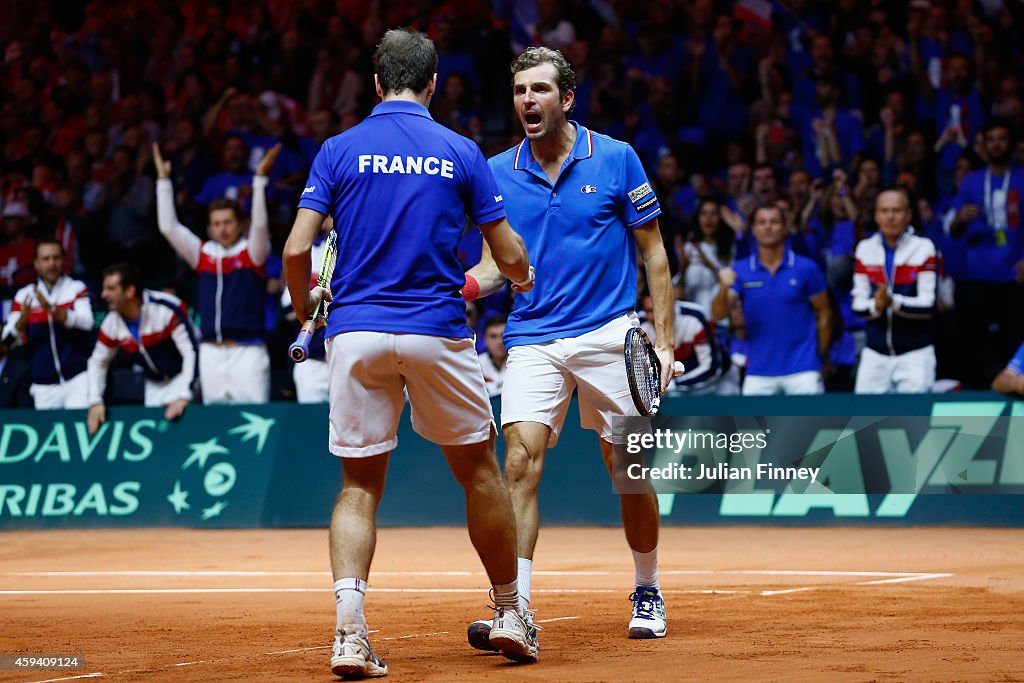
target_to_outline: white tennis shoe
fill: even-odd
[[[383,677],[389,672],[385,663],[376,656],[366,637],[355,634],[346,634],[341,630],[337,630],[334,641],[331,660],[331,670],[334,675],[345,678],[354,678]]]
[[[538,627],[533,623],[533,611],[527,611],[525,616],[520,616],[516,611],[499,606],[495,611],[495,615],[488,636],[488,640],[491,647],[497,650],[505,657],[514,661],[525,663],[535,663],[539,657],[539,644],[537,636]]]
[[[632,611],[632,617],[629,624],[628,637],[632,639],[646,639],[661,638],[667,636],[667,625],[664,601],[658,589],[653,587],[637,586],[635,592],[629,596],[633,604]]]

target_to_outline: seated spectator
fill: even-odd
[[[100,327],[98,339],[88,362],[90,407],[87,418],[87,431],[92,436],[108,418],[103,398],[107,383],[107,371],[114,355],[121,349],[146,376],[144,404],[149,407],[164,406],[164,419],[172,420],[181,416],[193,398],[192,385],[195,379],[196,346],[190,320],[180,298],[141,289],[141,272],[137,266],[125,263],[113,265],[104,270],[102,296],[110,308]]]
[[[31,392],[36,409],[83,409],[88,407],[88,380],[86,368],[92,345],[93,313],[88,291],[84,283],[64,275],[65,252],[61,243],[51,239],[43,239],[35,244],[34,270],[39,273],[38,281],[19,290],[15,296],[11,314],[0,338],[11,344],[22,344],[28,353],[31,370]]]
[[[832,316],[825,279],[813,261],[794,253],[786,244],[785,221],[782,210],[775,206],[756,208],[752,218],[752,230],[758,249],[747,258],[737,261],[734,268],[723,268],[719,274],[721,287],[713,303],[712,312],[715,319],[721,319],[737,306],[742,308],[747,346],[747,371],[742,390],[744,395],[801,394],[823,393],[822,369],[827,362],[831,341]]]
[[[856,393],[923,393],[931,391],[936,377],[936,358],[932,335],[932,318],[935,312],[937,284],[937,256],[934,244],[927,238],[916,234],[911,224],[912,211],[909,196],[901,190],[885,190],[878,196],[874,216],[880,231],[857,244],[853,297],[853,311],[867,319],[867,345],[862,351],[854,389]]]
[[[1024,343],[1018,349],[1014,356],[1007,365],[996,377],[993,381],[991,386],[992,390],[1006,394],[1016,394],[1024,396]]]
[[[491,398],[500,396],[504,381],[507,352],[503,342],[503,336],[507,319],[503,316],[495,316],[487,320],[484,327],[484,337],[485,351],[479,354],[479,358],[488,394]]]
[[[722,268],[732,266],[735,259],[734,234],[721,218],[722,206],[713,199],[703,199],[699,204],[696,217],[697,229],[693,232],[691,240],[684,245],[684,267],[682,273],[682,283],[689,299],[706,310],[710,310],[711,304],[718,293],[719,287],[718,274]]]
[[[213,200],[208,211],[210,241],[204,241],[178,222],[174,206],[170,163],[164,161],[158,147],[154,144],[153,153],[158,175],[157,201],[159,229],[181,258],[199,274],[199,304],[203,340],[200,348],[199,371],[203,386],[203,403],[264,403],[270,400],[270,360],[263,340],[264,324],[265,266],[270,248],[265,190],[268,182],[268,176],[281,146],[274,146],[262,160],[253,179],[253,212],[250,238],[244,236],[244,218],[238,203],[228,200]]]
[[[942,132],[935,148],[938,153],[938,175],[941,185],[948,185],[958,156],[966,148],[968,140],[984,126],[985,112],[981,94],[975,84],[974,68],[970,57],[962,53],[953,53],[945,58],[943,68],[943,87],[933,88],[928,78],[919,81],[921,91],[916,109],[919,123],[933,124],[935,130]]]
[[[230,199],[246,205],[251,198],[253,186],[253,174],[249,169],[249,149],[244,139],[238,135],[228,135],[225,140],[222,152],[221,172],[208,177],[199,193],[194,197],[194,201],[201,206],[207,206],[216,199]]]
[[[0,233],[0,287],[21,286],[31,283],[36,276],[33,267],[35,242],[27,236],[30,223],[30,216],[28,205],[23,201],[16,199],[5,204],[2,211],[2,233]]]
[[[818,76],[816,83],[816,107],[793,107],[793,116],[799,122],[799,129],[804,145],[804,168],[815,177],[819,177],[834,166],[848,167],[856,154],[860,152],[863,146],[862,124],[851,112],[840,107],[841,85],[836,76]]]
[[[728,351],[720,342],[715,325],[710,319],[709,310],[697,304],[676,299],[674,313],[675,360],[683,363],[685,368],[684,374],[675,377],[669,389],[694,395],[739,395],[740,385],[738,369],[732,364]],[[640,324],[653,343],[656,337],[653,319],[653,304],[649,292],[643,291],[640,298],[642,314]]]

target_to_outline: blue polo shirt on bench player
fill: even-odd
[[[811,260],[796,254],[787,248],[774,276],[761,263],[755,253],[736,263],[733,268],[737,277],[731,288],[742,301],[749,349],[747,375],[775,377],[810,371],[821,371],[821,363],[819,357],[815,314],[809,300],[826,289],[826,282],[820,270]]]

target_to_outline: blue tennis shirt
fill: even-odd
[[[392,100],[377,105],[367,120],[326,141],[317,155],[298,206],[333,216],[338,238],[338,255],[331,285],[333,300],[328,309],[327,338],[348,331],[374,331],[465,338],[470,334],[465,321],[465,304],[458,292],[464,283],[464,272],[455,252],[468,215],[477,225],[504,218],[504,205],[487,164],[476,144],[433,121],[425,107],[412,101]]]
[[[796,254],[787,247],[781,263],[773,276],[762,264],[755,253],[735,263],[736,280],[731,287],[739,296],[743,304],[747,341],[749,346],[747,375],[776,377],[800,372],[821,370],[817,339],[816,316],[809,300],[826,289],[826,280],[814,262]]]
[[[591,131],[575,122],[576,141],[554,186],[532,155],[528,140],[488,160],[504,200],[509,223],[522,236],[536,271],[536,284],[530,293],[516,295],[514,308],[507,323],[503,341],[508,348],[577,336],[596,329],[618,316],[634,310],[637,293],[636,245],[631,230],[662,213],[658,201],[635,151],[627,144]]]

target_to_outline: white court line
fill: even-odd
[[[331,649],[334,645],[329,645],[325,646],[318,646],[303,648],[285,650],[283,651],[267,652],[262,654],[269,656],[302,652],[326,649]]]
[[[426,637],[438,635],[445,635],[449,633],[448,631],[441,631],[439,632],[434,632],[422,634],[413,634],[401,636],[393,637],[385,637],[381,639],[383,641],[396,640],[418,638],[422,637]]]
[[[864,582],[860,582],[854,585],[878,585],[927,580],[951,577],[955,575],[951,573],[935,573],[931,574],[925,574],[913,575],[904,577]]]
[[[566,617],[561,617],[539,620],[534,623],[548,623],[562,621],[575,620],[580,618],[576,616],[564,616]]]
[[[105,675],[101,672],[95,672],[95,673],[59,678],[48,679],[32,682],[35,683],[54,683],[58,681],[64,681],[88,678],[93,678]]]
[[[765,596],[770,596],[786,594],[807,591],[814,590],[814,587],[799,587],[799,588],[776,590],[769,590],[761,591],[758,595]]]

